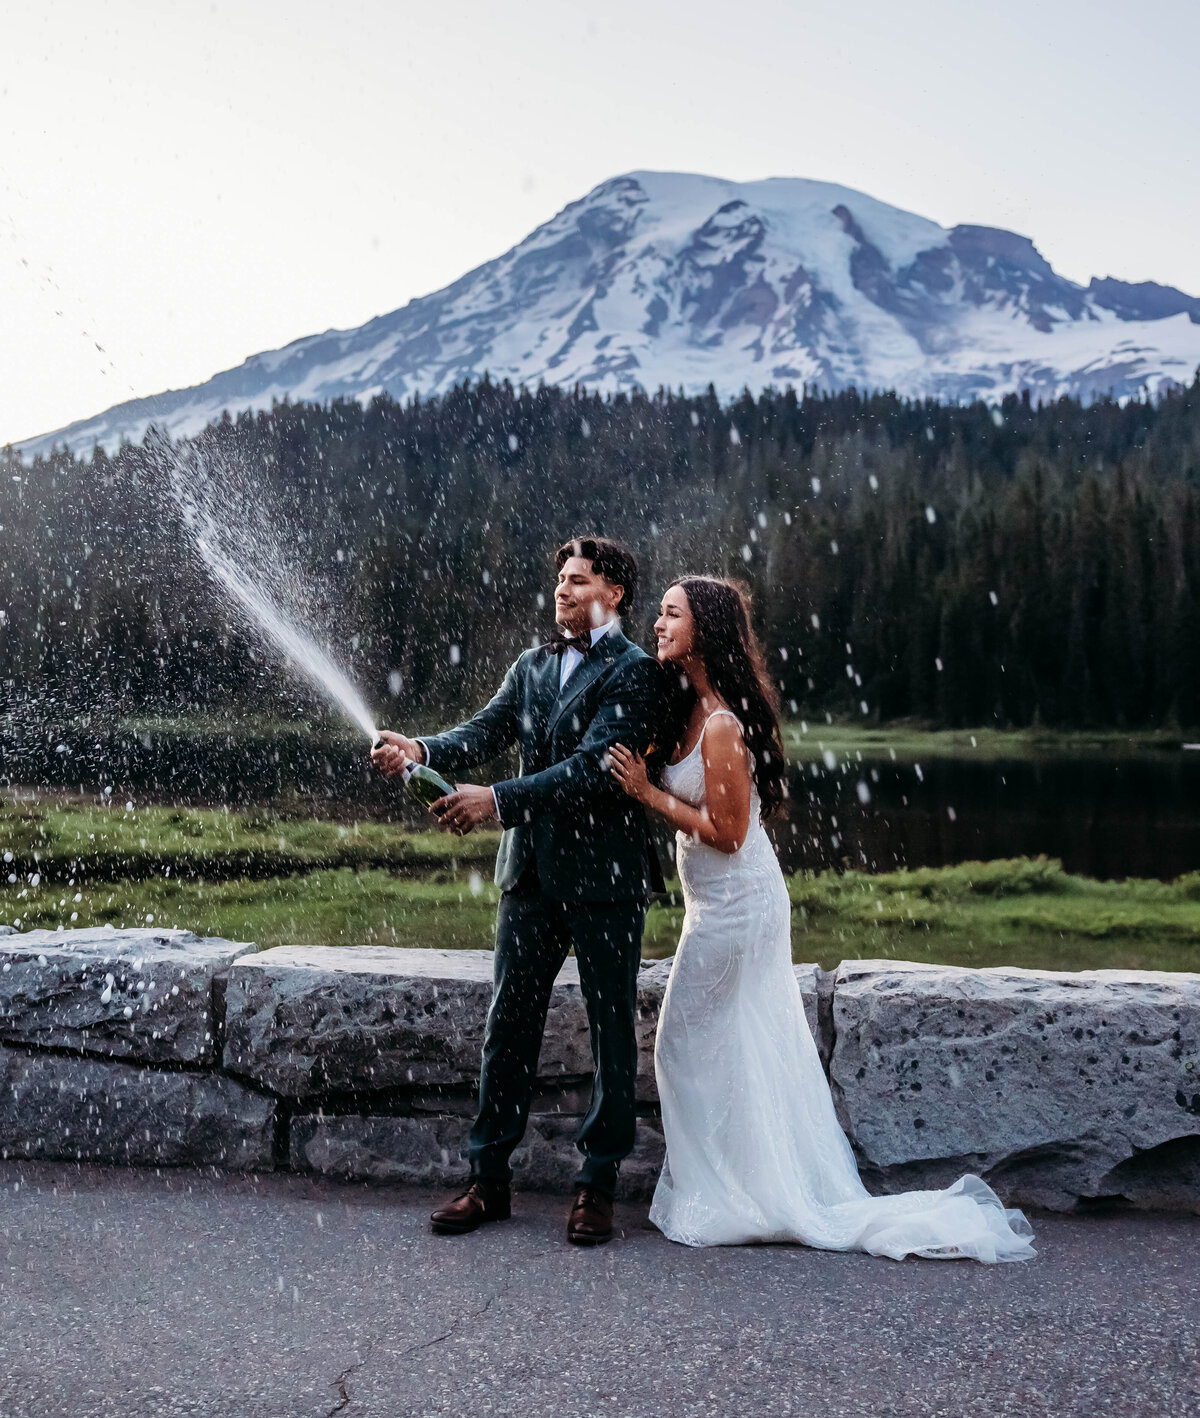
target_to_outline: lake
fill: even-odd
[[[882,870],[1041,854],[1060,859],[1066,871],[1098,878],[1149,877],[1169,879],[1200,868],[1200,754],[1175,749],[1122,754],[1075,754],[1030,758],[937,757],[921,764],[866,757],[813,778],[811,765],[793,767],[791,819],[772,830],[787,869],[836,865]]]
[[[1060,859],[1069,872],[1101,878],[1132,876],[1168,879],[1200,868],[1200,754],[1174,748],[1091,750],[984,757],[970,753],[893,760],[875,732],[867,752],[843,743],[826,753],[803,742],[792,765],[790,810],[771,823],[785,870],[851,867],[872,870],[944,865],[964,860],[1043,854]],[[152,723],[119,727],[91,725],[0,732],[0,785],[144,801],[264,806],[328,817],[419,820],[403,793],[369,769],[363,740],[302,725],[266,728]]]

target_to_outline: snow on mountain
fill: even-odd
[[[949,229],[838,185],[785,177],[743,184],[689,174],[637,172],[602,183],[506,253],[446,287],[355,329],[327,332],[257,356],[201,385],[129,402],[21,445],[27,455],[67,443],[76,452],[138,438],[155,421],[179,436],[197,432],[224,410],[267,409],[273,401],[437,394],[466,379],[581,384],[603,391],[665,386],[697,392],[712,384],[725,396],[769,385],[888,388],[908,396],[950,400],[991,399],[1027,388],[1035,398],[1125,396],[1191,380],[1200,360],[1200,300],[1164,285],[1093,279],[1086,288],[1058,276],[1027,238],[1000,229],[963,225]]]

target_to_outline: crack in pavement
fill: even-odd
[[[348,1379],[368,1361],[371,1351],[367,1350],[360,1359],[340,1373],[334,1383],[339,1396],[338,1402],[326,1413],[325,1418],[332,1418],[346,1408],[351,1400],[347,1385]]]
[[[464,1323],[482,1318],[490,1309],[495,1301],[508,1291],[511,1286],[511,1281],[501,1286],[490,1295],[482,1307],[465,1315],[461,1315],[444,1331],[428,1339],[413,1345],[401,1351],[397,1359],[402,1360],[445,1341],[454,1336]],[[369,1348],[360,1359],[340,1373],[334,1383],[339,1396],[338,1400],[326,1414],[324,1418],[333,1418],[347,1408],[352,1400],[347,1384],[350,1378],[368,1362],[372,1352]]]
[[[511,1281],[503,1285],[492,1294],[481,1308],[466,1315],[461,1315],[442,1333],[412,1346],[401,1352],[398,1358],[403,1359],[436,1345],[454,1336],[466,1321],[480,1319],[488,1312],[495,1300],[507,1292],[511,1285]]]

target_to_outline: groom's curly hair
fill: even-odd
[[[613,585],[621,586],[624,593],[617,607],[620,617],[627,617],[635,607],[638,584],[638,568],[634,556],[626,547],[612,539],[593,535],[574,537],[559,548],[555,556],[555,569],[559,572],[570,557],[580,557],[590,561],[594,572]]]

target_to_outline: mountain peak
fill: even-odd
[[[224,410],[260,409],[279,399],[433,395],[485,374],[517,383],[583,384],[603,392],[664,386],[698,392],[712,383],[723,396],[767,385],[890,388],[905,396],[960,400],[997,397],[1026,388],[1037,398],[1121,396],[1190,381],[1200,358],[1200,301],[1170,287],[1105,280],[1082,287],[1057,275],[1027,236],[967,223],[950,229],[837,184],[788,176],[741,183],[701,174],[637,171],[610,178],[555,215],[515,247],[444,288],[353,330],[331,330],[261,354],[201,385],[132,402],[22,445],[28,454],[66,443],[75,451],[137,438],[155,421],[177,435],[193,434]]]

